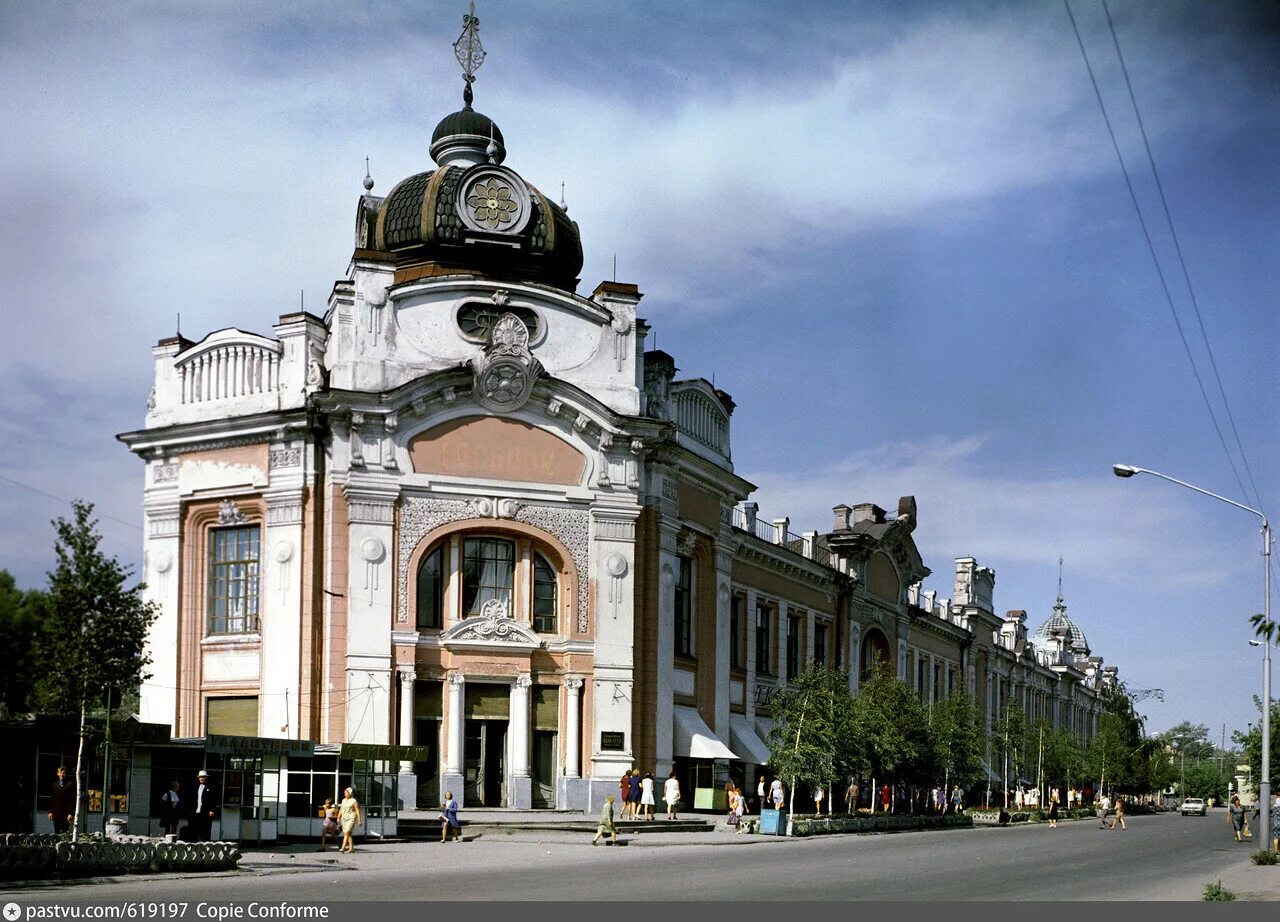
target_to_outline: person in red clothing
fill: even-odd
[[[890,786],[886,784],[881,789],[882,812],[889,813],[892,799],[892,794]]]

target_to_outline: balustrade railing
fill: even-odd
[[[213,347],[178,363],[177,370],[182,404],[201,403],[274,392],[280,389],[280,355],[278,349],[252,344],[226,344]]]
[[[721,454],[729,455],[729,422],[725,413],[710,397],[698,390],[687,390],[675,394],[677,427],[684,433]]]

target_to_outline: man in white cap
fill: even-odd
[[[209,841],[212,821],[215,814],[215,799],[212,789],[209,784],[209,776],[207,771],[203,769],[198,772],[198,785],[195,797],[194,811],[190,825],[191,838],[195,841]]]

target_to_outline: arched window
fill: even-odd
[[[492,598],[503,603],[504,611],[509,617],[512,613],[512,590],[514,579],[514,544],[508,539],[487,538],[467,538],[464,543],[463,586],[462,612],[464,617],[479,614],[483,605]]]
[[[541,554],[535,552],[534,558],[533,627],[538,633],[557,633],[557,583],[555,570],[547,559]]]
[[[419,630],[441,628],[443,621],[443,594],[444,584],[443,561],[443,546],[439,546],[423,558],[419,566],[417,578],[417,610],[416,623]]]

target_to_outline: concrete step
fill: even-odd
[[[511,832],[558,832],[568,834],[595,833],[597,826],[597,821],[584,818],[579,820],[541,821],[530,819],[515,819],[508,821],[481,820],[472,822],[461,820],[464,835],[477,833],[496,834]],[[715,824],[702,819],[643,822],[625,821],[615,823],[619,834],[637,834],[710,832],[714,830]],[[440,824],[438,820],[413,819],[400,818],[397,825],[397,836],[408,840],[437,839],[440,835]]]

